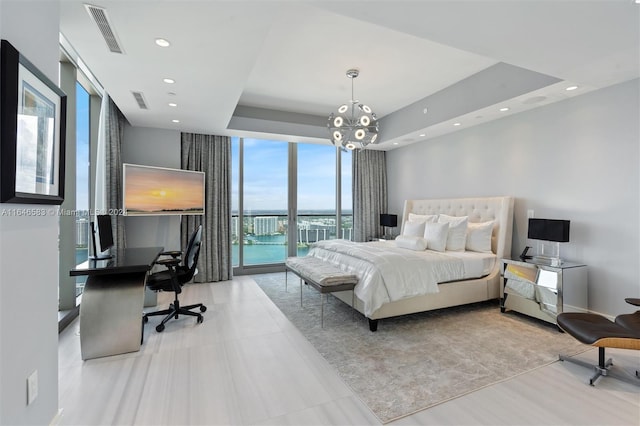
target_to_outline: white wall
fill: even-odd
[[[134,127],[127,125],[124,132],[124,140],[122,150],[122,156],[123,162],[128,163],[171,168],[180,168],[181,159],[180,148],[180,132],[176,131],[150,128]],[[180,250],[180,216],[145,216],[143,217],[127,217],[125,221],[127,247],[161,246],[168,250]]]
[[[7,425],[32,424],[49,424],[57,413],[58,401],[58,227],[57,207],[45,207],[50,214],[44,217],[15,216],[18,210],[44,206],[9,204],[0,204],[0,424]],[[58,83],[58,70],[59,50],[58,43],[59,3],[55,1],[12,1],[2,0],[0,4],[0,37],[8,41],[54,82]],[[31,405],[27,406],[26,393],[26,379],[34,370],[38,370],[39,396]]]
[[[404,199],[414,198],[440,198],[509,195],[516,197],[512,256],[516,257],[526,245],[534,245],[527,238],[527,209],[533,209],[536,217],[571,220],[571,242],[560,245],[562,258],[587,263],[589,274],[589,309],[609,316],[635,310],[623,301],[625,297],[640,297],[640,205],[640,144],[639,103],[640,79],[625,83],[423,142],[388,152],[387,158],[390,212],[401,214]]]

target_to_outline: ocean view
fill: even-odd
[[[244,265],[255,265],[264,264],[283,263],[287,256],[288,247],[286,243],[286,235],[262,235],[260,236],[251,236],[247,237],[248,245],[246,242],[243,248],[244,252],[244,257],[243,261]],[[234,243],[232,246],[232,265],[237,266],[239,263],[239,244]],[[308,246],[299,246],[297,252],[298,256],[305,256],[309,250]]]

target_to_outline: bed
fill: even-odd
[[[511,249],[514,201],[512,197],[490,197],[484,198],[439,199],[429,200],[405,200],[400,234],[404,235],[420,219],[436,215],[450,220],[466,218],[471,227],[492,222],[490,229],[490,248],[482,252],[468,251],[443,251],[408,249],[396,241],[375,241],[359,243],[341,240],[318,241],[310,250],[308,254],[338,266],[346,272],[354,273],[360,279],[355,288],[355,308],[369,319],[369,326],[372,331],[376,330],[380,319],[495,299],[500,297],[500,258],[511,258]],[[335,296],[351,306],[352,292],[335,292]]]

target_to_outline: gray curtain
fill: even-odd
[[[205,188],[205,214],[201,216],[183,216],[182,227],[182,246],[185,246],[190,235],[198,225],[203,224],[202,241],[198,263],[198,273],[193,281],[200,282],[207,282],[228,280],[232,278],[231,243],[230,225],[231,219],[231,142],[230,137],[181,133],[181,169],[200,171],[205,172],[206,183]]]
[[[126,119],[119,109],[106,92],[102,99],[100,120],[99,125],[98,169],[104,164],[103,171],[98,170],[96,179],[96,210],[109,212],[122,211],[123,205],[123,191],[121,150]],[[117,249],[126,247],[124,216],[117,214],[112,214],[112,221],[114,244]]]
[[[373,237],[381,236],[382,230],[379,224],[379,215],[387,212],[387,188],[386,155],[385,151],[357,150],[353,152],[352,166],[353,180],[353,211],[354,241],[364,242]]]

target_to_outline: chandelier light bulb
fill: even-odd
[[[364,126],[368,126],[370,123],[370,118],[368,116],[364,115],[361,117],[360,118],[360,124]]]
[[[337,116],[334,120],[333,123],[335,127],[340,127],[343,125],[344,121],[344,120],[341,116]]]
[[[356,147],[354,143],[348,142],[345,146],[346,149],[350,150],[354,150]]]
[[[358,129],[355,133],[355,135],[356,139],[360,140],[364,139],[365,135],[365,131],[362,129]]]
[[[335,141],[341,141],[342,139],[342,134],[338,131],[334,131],[333,133],[333,137]]]
[[[338,112],[342,114],[343,113],[344,113],[348,110],[348,106],[345,104],[344,104],[338,108]]]

